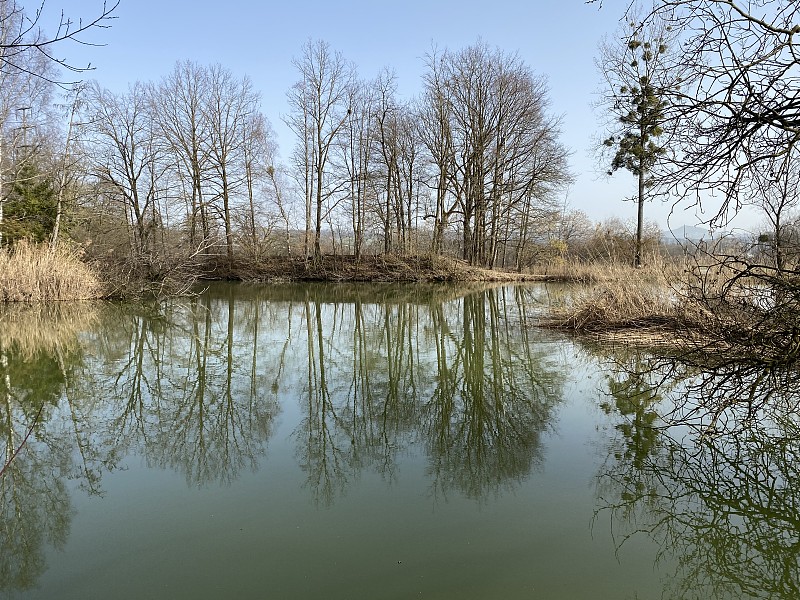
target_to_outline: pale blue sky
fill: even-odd
[[[295,142],[280,118],[287,113],[286,92],[299,77],[291,63],[307,39],[323,39],[357,65],[360,76],[371,79],[385,65],[396,71],[400,93],[409,98],[419,91],[424,56],[434,44],[458,50],[480,39],[507,52],[517,52],[535,72],[548,77],[552,113],[563,116],[563,141],[573,152],[571,163],[577,180],[569,192],[568,204],[596,221],[615,216],[634,219],[635,204],[620,200],[634,193],[634,178],[622,171],[609,180],[598,176],[590,150],[592,136],[598,134],[597,118],[590,106],[601,83],[593,62],[600,38],[613,33],[629,0],[606,0],[601,10],[580,0],[543,1],[407,0],[395,3],[344,0],[267,2],[188,0],[122,0],[111,29],[93,32],[89,40],[106,45],[100,48],[64,47],[61,54],[76,62],[91,61],[96,70],[87,75],[113,91],[122,91],[135,81],[156,81],[172,69],[177,60],[189,59],[202,64],[220,63],[240,75],[248,75],[262,95],[262,108],[277,134],[281,155],[287,156]],[[63,7],[70,16],[95,14],[102,6],[102,0],[48,0],[48,10]],[[666,226],[667,206],[648,204],[645,215]],[[697,222],[694,213],[671,217],[673,227]],[[46,15],[43,23],[46,28],[54,17]]]

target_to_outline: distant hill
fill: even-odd
[[[712,236],[709,230],[705,228],[694,226],[684,225],[662,232],[662,238],[665,243],[675,243],[683,245],[687,242],[696,243],[705,240],[710,240]]]

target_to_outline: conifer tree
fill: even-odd
[[[52,180],[32,162],[27,162],[22,165],[14,181],[5,203],[5,218],[2,226],[5,245],[12,245],[23,238],[37,243],[48,240],[54,226],[56,210],[56,192]]]

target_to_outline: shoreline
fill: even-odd
[[[296,282],[329,282],[373,283],[400,282],[412,283],[541,282],[550,280],[545,276],[519,273],[511,271],[491,269],[471,265],[464,260],[447,257],[427,255],[398,256],[392,255],[374,255],[362,256],[357,260],[351,255],[326,255],[316,261],[312,258],[298,257],[272,257],[255,264],[239,265],[235,264],[229,269],[212,267],[207,275],[200,277],[200,281],[230,280],[257,283]]]

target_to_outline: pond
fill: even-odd
[[[796,492],[800,431],[789,405],[794,393],[764,392],[784,409],[740,419],[729,407],[700,414],[696,400],[718,389],[733,395],[731,374],[655,362],[647,353],[583,342],[535,327],[535,321],[559,290],[536,285],[459,288],[441,285],[269,285],[218,284],[193,297],[143,304],[75,304],[35,308],[9,307],[0,312],[0,494],[0,597],[78,599],[133,598],[515,599],[800,598],[800,492]],[[760,373],[739,374],[742,386],[756,386]]]

